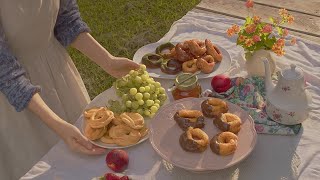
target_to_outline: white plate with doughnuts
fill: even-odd
[[[219,49],[220,50],[223,57],[222,61],[218,63],[216,63],[214,67],[212,72],[207,74],[201,72],[198,76],[199,79],[209,78],[219,74],[223,74],[224,72],[228,71],[231,66],[231,57],[227,50],[220,46],[215,44]],[[156,48],[165,43],[161,43],[157,42],[155,43],[147,44],[136,51],[135,55],[134,53],[133,61],[142,64],[142,57],[148,53],[155,53]],[[149,76],[156,78],[169,79],[175,79],[176,77],[179,73],[174,75],[167,74],[162,72],[160,68],[147,68],[147,70],[149,74]],[[179,43],[177,42],[170,42],[175,45]]]
[[[114,89],[115,88],[111,87],[94,98],[85,108],[85,110],[90,109],[96,107],[106,107],[108,100],[118,100],[119,98],[116,94]],[[130,145],[126,146],[121,146],[114,144],[107,144],[103,142],[100,140],[93,140],[95,141],[89,140],[95,145],[103,148],[112,149],[127,148],[141,143],[148,139],[149,135],[148,134],[142,138],[135,144]],[[79,118],[81,125],[81,131],[84,135],[84,131],[86,124],[86,122],[83,115],[82,114]],[[151,118],[144,118],[144,121],[147,128],[149,127],[150,119]]]
[[[200,153],[190,152],[185,151],[181,146],[179,142],[179,138],[184,132],[175,121],[173,117],[176,112],[182,109],[201,110],[201,103],[208,98],[184,98],[166,105],[161,108],[150,125],[149,139],[154,149],[162,158],[176,166],[181,168],[195,172],[205,172],[223,169],[233,166],[246,158],[251,153],[255,146],[257,139],[257,135],[252,117],[240,107],[236,105],[226,101],[229,108],[228,112],[237,115],[241,120],[241,129],[237,134],[238,138],[236,151],[232,154],[227,156],[218,155],[212,151],[209,144],[206,150]],[[209,136],[209,142],[216,135],[221,132],[213,123],[212,119],[205,117],[205,125],[202,130]]]

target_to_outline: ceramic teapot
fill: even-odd
[[[275,121],[282,124],[291,125],[298,124],[302,122],[308,118],[310,110],[315,109],[309,105],[311,105],[311,96],[309,92],[305,86],[305,82],[304,75],[302,69],[291,63],[290,68],[288,68],[277,72],[278,80],[277,84],[274,85],[271,78],[271,74],[269,64],[267,59],[263,58],[263,62],[265,67],[265,77],[266,99],[266,111],[268,116]]]

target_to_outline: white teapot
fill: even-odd
[[[269,64],[267,59],[262,59],[265,67],[265,77],[266,99],[266,111],[268,116],[275,121],[282,124],[291,125],[298,124],[302,122],[308,118],[310,110],[315,109],[309,105],[311,105],[311,96],[306,87],[305,86],[305,81],[303,72],[301,68],[297,67],[293,64],[291,64],[290,68],[277,72],[278,77],[278,81],[276,85],[273,84],[271,77],[270,69]]]

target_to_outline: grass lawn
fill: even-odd
[[[163,0],[78,0],[78,3],[82,17],[92,30],[92,34],[109,52],[115,56],[123,56],[131,59],[137,50],[144,45],[158,41],[169,29],[172,23],[179,19],[198,4],[201,0],[173,0],[169,1]],[[93,98],[111,86],[114,79],[87,58],[77,51],[73,49],[68,49],[72,58],[80,73],[91,98]]]

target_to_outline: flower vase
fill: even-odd
[[[261,50],[256,51],[252,54],[249,53],[245,54],[245,58],[246,62],[245,65],[249,76],[257,76],[264,77],[265,75],[265,69],[264,64],[261,58],[265,57],[266,59],[267,57],[270,67],[271,74],[273,74],[274,73],[276,69],[276,65],[274,57],[271,55],[272,51],[266,50],[261,49]]]

